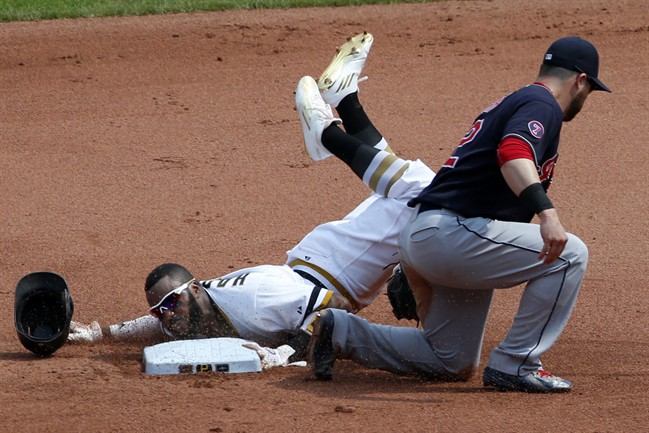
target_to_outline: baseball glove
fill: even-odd
[[[416,320],[420,321],[416,312],[416,304],[413,293],[403,272],[400,265],[396,265],[391,276],[387,282],[387,293],[392,309],[394,316],[398,319]]]

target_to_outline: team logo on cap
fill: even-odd
[[[542,124],[538,121],[534,120],[528,123],[528,126],[529,130],[533,137],[540,139],[544,134],[544,128]]]

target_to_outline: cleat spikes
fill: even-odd
[[[320,91],[325,102],[333,107],[337,107],[341,100],[348,95],[358,91],[358,82],[363,81],[366,77],[361,77],[361,73],[373,42],[373,36],[369,33],[365,31],[347,39],[347,42],[338,47],[337,52],[329,65],[320,76],[317,81]]]

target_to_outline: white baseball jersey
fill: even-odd
[[[359,310],[367,306],[377,298],[394,265],[400,261],[398,241],[399,235],[415,210],[407,206],[407,202],[418,195],[431,181],[436,174],[420,161],[410,161],[406,170],[391,188],[388,197],[373,193],[350,213],[341,220],[319,225],[291,250],[287,251],[287,264],[296,270],[307,272],[328,288],[344,296]]]
[[[219,278],[200,281],[213,301],[220,309],[242,338],[254,341],[260,344],[275,347],[284,343],[301,328],[306,317],[313,312],[325,308],[333,295],[332,291],[319,287],[304,279],[286,265],[261,265],[235,271]]]

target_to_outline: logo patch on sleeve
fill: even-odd
[[[538,121],[534,120],[528,123],[528,126],[529,130],[533,137],[540,139],[544,134],[544,128],[542,124]]]

